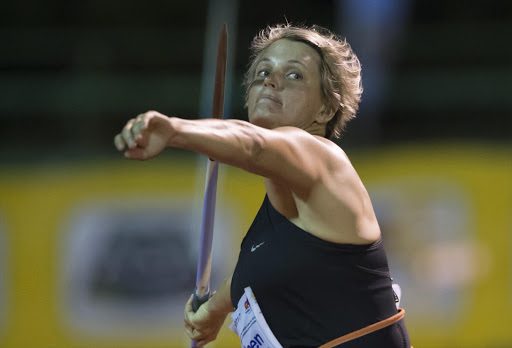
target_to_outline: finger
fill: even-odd
[[[196,341],[203,340],[204,340],[204,335],[202,333],[195,329],[193,329],[191,339]]]
[[[132,159],[144,160],[148,158],[147,154],[146,149],[138,147],[132,147],[134,148],[130,148],[124,152],[124,156],[127,158]]]
[[[136,127],[137,125],[137,130],[132,133],[134,133],[133,137],[136,144],[137,145],[143,148],[148,147],[149,143],[150,138],[148,133],[147,135],[148,129],[141,123],[137,123],[133,126]]]
[[[132,136],[135,141],[139,138],[143,129],[143,121],[135,121],[132,126],[131,129]]]
[[[203,338],[199,340],[196,340],[197,344],[197,346],[202,347],[211,342],[215,340],[215,338],[207,337],[209,338]]]
[[[184,321],[186,329],[188,327],[190,327],[191,330],[193,330],[193,326],[194,327],[192,323],[189,318],[188,313],[185,313]]]
[[[190,326],[187,328],[185,328],[185,331],[190,339],[196,341],[199,339],[201,339],[199,332]]]
[[[134,140],[136,141],[145,127],[145,122],[146,116],[145,114],[142,114],[138,115],[136,119],[135,119],[131,128],[132,135]]]
[[[192,339],[193,332],[193,328],[189,324],[185,323],[185,331],[188,336]]]
[[[194,313],[192,309],[192,305],[193,293],[185,305],[184,316],[185,320],[184,318],[186,324],[190,325],[192,328],[192,324],[189,318],[191,314],[192,316]]]
[[[125,146],[125,144],[120,134],[117,134],[114,139],[114,143],[118,151],[120,151],[124,150]]]
[[[185,314],[192,313],[194,313],[192,305],[194,295],[192,294],[186,304],[185,309]]]
[[[190,339],[196,341],[203,340],[204,342],[205,338],[205,335],[197,330],[192,328],[188,329],[186,328],[185,332],[186,332]]]
[[[124,141],[128,146],[130,148],[134,147],[135,145],[135,143],[132,135],[131,130],[134,120],[133,119],[129,121],[123,129],[121,133],[121,135]]]

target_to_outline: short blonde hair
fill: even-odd
[[[358,110],[362,92],[361,71],[361,65],[357,57],[346,40],[339,37],[325,28],[319,26],[303,27],[293,26],[289,24],[280,24],[261,31],[253,40],[250,48],[251,52],[251,57],[247,71],[245,75],[243,84],[246,88],[245,101],[247,106],[248,93],[255,79],[255,71],[259,56],[264,53],[269,46],[278,40],[285,39],[302,42],[313,48],[319,53],[321,60],[320,66],[321,90],[327,112],[335,116],[327,123],[325,138],[339,138],[347,122],[353,118]]]

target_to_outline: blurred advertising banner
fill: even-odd
[[[164,157],[149,161],[102,160],[82,163],[3,167],[0,173],[0,347],[17,348],[74,347],[184,347],[190,345],[183,331],[183,307],[193,289],[200,233],[204,171],[193,161]],[[512,147],[433,144],[348,153],[370,194],[381,227],[393,277],[403,290],[402,301],[414,347],[503,347],[512,345],[512,336],[508,319],[512,304]],[[234,168],[221,165],[215,229],[212,284],[214,288],[232,271],[238,255],[240,243],[264,197],[263,179]],[[227,329],[228,319],[214,347],[240,347],[237,337]]]
[[[7,283],[8,279],[8,265],[6,264],[7,258],[8,247],[6,236],[6,231],[4,226],[5,220],[4,216],[2,211],[0,211],[0,338],[5,331],[6,319],[7,307],[8,285]]]
[[[197,170],[195,161],[159,159],[142,163],[119,160],[115,161],[68,165],[63,164],[33,168],[16,168],[0,174],[0,208],[10,225],[0,229],[0,271],[11,276],[8,280],[0,279],[0,347],[181,347],[191,344],[184,332],[183,315],[185,304],[194,289],[200,236],[205,170]],[[263,180],[239,170],[222,167],[219,179],[212,271],[212,288],[216,287],[233,270],[242,237],[264,196]],[[226,331],[218,341],[228,345],[237,338]]]
[[[143,197],[135,194],[117,200],[101,197],[75,206],[69,216],[68,223],[63,226],[62,235],[60,270],[61,280],[59,290],[63,304],[63,314],[70,329],[93,336],[106,337],[146,337],[177,328],[181,331],[184,305],[191,292],[191,284],[195,283],[200,225],[196,224],[194,202],[188,197],[175,196],[164,199],[158,195]],[[224,242],[218,244],[216,251],[223,256],[231,249],[231,237],[228,233],[232,230],[226,222],[218,218],[216,238]],[[223,274],[221,258],[213,259],[212,274]]]
[[[402,286],[402,305],[407,311],[407,323],[414,346],[431,347],[503,347],[512,345],[508,313],[512,308],[512,266],[510,249],[512,245],[512,148],[508,147],[453,144],[438,144],[405,147],[364,155],[353,161],[369,192],[381,227],[394,281]]]

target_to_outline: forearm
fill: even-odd
[[[166,147],[175,147],[203,154],[216,161],[237,167],[254,174],[284,182],[296,193],[305,197],[320,177],[325,166],[316,164],[329,163],[333,157],[330,150],[322,142],[301,129],[294,127],[282,127],[270,130],[239,120],[221,120],[215,119],[187,120],[163,115],[155,111],[149,111],[127,122],[121,133],[115,136],[114,142],[119,151],[125,151],[126,158],[145,160],[156,156]]]
[[[262,135],[266,130],[243,121],[235,120],[218,120],[214,119],[194,120],[186,120],[178,118],[169,118],[174,135],[169,138],[168,146],[180,148],[203,154],[216,161],[238,167],[252,172],[251,167],[261,147]]]
[[[204,304],[209,312],[214,313],[221,315],[226,315],[234,310],[231,301],[230,290],[231,286],[232,274],[231,275],[224,280],[224,281],[214,293],[212,297]]]
[[[231,303],[231,279],[233,276],[232,274],[226,278],[212,296],[204,305],[207,311],[215,315],[224,316],[233,311],[233,306]]]

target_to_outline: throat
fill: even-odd
[[[305,131],[306,131],[312,135],[320,136],[321,137],[325,137],[326,133],[326,128],[327,124],[325,123],[319,123],[316,121],[314,121],[310,126],[305,129]]]

